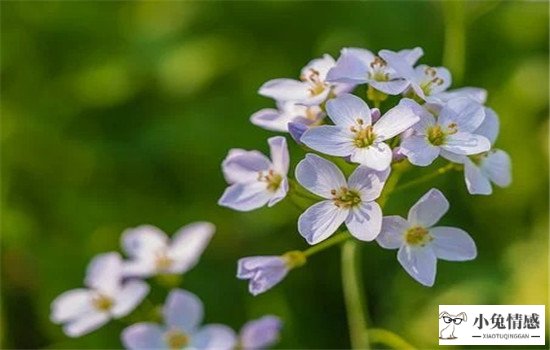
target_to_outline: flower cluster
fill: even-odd
[[[288,133],[307,153],[295,168],[294,179],[289,178],[289,153],[285,137],[277,136],[268,139],[272,159],[255,150],[231,149],[222,164],[222,169],[229,186],[218,201],[220,205],[240,211],[250,211],[267,205],[271,207],[288,196],[298,205],[307,207],[298,220],[297,229],[309,245],[317,245],[340,231],[361,241],[376,241],[383,248],[398,249],[398,261],[411,276],[423,285],[432,286],[435,279],[437,258],[454,261],[472,260],[476,255],[476,246],[469,235],[456,227],[432,227],[449,208],[449,204],[440,190],[431,189],[411,207],[407,220],[397,216],[383,216],[382,207],[394,188],[401,174],[414,166],[427,167],[440,157],[451,163],[437,170],[436,175],[452,169],[463,169],[466,187],[470,194],[492,194],[492,183],[503,188],[511,183],[510,157],[504,151],[493,148],[500,125],[496,113],[484,105],[488,96],[484,89],[469,87],[449,90],[452,83],[451,73],[446,68],[415,64],[423,55],[423,50],[418,47],[396,52],[382,49],[378,54],[359,48],[343,48],[337,61],[327,54],[308,63],[300,72],[299,80],[282,78],[270,80],[260,87],[259,94],[275,100],[276,108],[263,109],[253,114],[250,120],[253,124],[268,130]],[[238,263],[237,278],[250,280],[249,289],[253,296],[264,292],[284,279],[289,270],[303,265],[312,250],[290,252],[279,256],[259,256],[243,258]],[[359,85],[366,85],[366,100],[352,93]],[[334,236],[335,243],[342,241]]]
[[[70,290],[60,295],[52,302],[51,319],[54,323],[63,324],[63,330],[69,337],[78,337],[94,331],[111,320],[125,317],[140,305],[150,291],[150,286],[143,280],[150,277],[177,277],[194,267],[214,234],[215,228],[211,223],[197,222],[183,227],[170,238],[158,228],[146,225],[124,231],[121,238],[122,249],[128,258],[124,260],[118,252],[111,252],[98,255],[89,264],[84,282],[85,288]],[[121,335],[122,344],[128,349],[228,349],[262,349],[273,345],[278,339],[281,326],[280,320],[274,316],[268,316],[248,322],[237,335],[230,327],[219,324],[212,324],[199,327],[203,317],[203,305],[199,298],[189,291],[176,288],[171,288],[161,313],[164,325],[151,322],[138,322],[124,329]]]

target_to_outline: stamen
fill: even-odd
[[[165,335],[166,342],[170,350],[182,349],[182,348],[186,347],[189,343],[189,337],[184,333],[178,330],[169,330]]]
[[[277,173],[272,169],[270,169],[267,173],[267,175],[264,175],[264,172],[259,172],[258,175],[257,181],[264,182],[268,183],[267,184],[267,189],[272,192],[276,192],[279,188],[281,184],[283,179],[282,176]]]
[[[333,195],[333,201],[335,205],[339,208],[349,208],[357,206],[361,203],[361,198],[358,192],[349,189],[345,187],[343,187],[339,189],[339,191],[335,190],[331,190],[331,194]]]
[[[104,312],[108,312],[112,307],[114,303],[114,300],[102,294],[97,294],[97,295],[93,297],[92,302],[93,306],[98,310]]]
[[[405,233],[405,241],[410,245],[418,245],[423,246],[427,243],[434,239],[429,235],[429,231],[425,228],[420,226],[415,226],[417,227],[412,227],[408,229]]]

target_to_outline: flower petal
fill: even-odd
[[[400,152],[406,156],[412,164],[419,166],[427,166],[431,164],[438,156],[440,152],[439,147],[434,146],[430,144],[427,140],[425,136],[417,136],[413,135],[404,139],[401,144],[400,148]]]
[[[134,324],[124,329],[121,335],[121,340],[125,348],[131,350],[142,350],[165,349],[167,345],[164,340],[164,330],[158,325],[153,323],[143,322]]]
[[[491,147],[489,140],[483,136],[477,135],[472,134],[464,132],[459,132],[446,136],[445,143],[441,145],[442,148],[449,152],[461,155],[470,155],[477,154],[488,151]]]
[[[395,80],[383,81],[378,81],[370,80],[369,85],[378,90],[386,94],[391,95],[397,95],[401,93],[409,86],[409,82],[404,79],[393,79]]]
[[[289,122],[288,125],[288,131],[293,139],[299,144],[303,144],[301,140],[301,138],[305,132],[309,129],[308,125],[298,122]]]
[[[408,64],[412,66],[413,65],[424,55],[423,49],[420,47],[414,47],[416,48],[408,49],[404,49],[397,52],[398,55],[405,59]]]
[[[239,336],[239,341],[242,349],[249,350],[264,349],[275,344],[279,340],[279,336],[282,326],[281,320],[277,316],[268,315],[256,320],[249,321],[242,327]]]
[[[405,245],[398,250],[398,260],[407,273],[416,280],[422,284],[429,287],[433,286],[435,280],[437,260],[436,256],[432,249],[428,246],[422,247],[413,247]]]
[[[258,92],[260,95],[272,98],[278,101],[298,100],[307,99],[309,96],[309,84],[307,83],[291,79],[281,78],[283,79],[274,79],[267,82],[263,84],[260,88]]]
[[[229,184],[238,183],[245,183],[257,180],[259,172],[268,170],[271,166],[271,161],[263,154],[257,151],[247,151],[240,149],[231,149],[222,163],[222,169],[225,179]]]
[[[367,202],[372,201],[378,198],[383,190],[384,184],[390,173],[390,168],[388,168],[384,171],[376,171],[363,166],[358,166],[350,176],[348,182],[349,188],[358,191],[361,196],[361,200]]]
[[[281,182],[278,189],[277,189],[275,193],[272,194],[272,196],[268,202],[268,207],[272,207],[273,206],[285,198],[288,192],[289,188],[288,179],[284,177]]]
[[[224,325],[218,324],[211,324],[203,327],[196,333],[192,335],[190,348],[198,350],[230,350],[234,348],[237,342],[237,339],[234,331],[230,328]]]
[[[389,168],[392,158],[392,152],[390,147],[386,143],[382,142],[376,142],[372,145],[367,147],[361,148],[356,148],[351,157],[351,161],[355,162],[373,169],[379,171],[383,171]]]
[[[317,244],[332,235],[347,218],[349,211],[350,210],[337,207],[332,200],[326,200],[315,204],[310,207],[299,217],[298,224],[298,231],[306,240],[311,245]]]
[[[288,172],[289,164],[289,155],[287,143],[285,138],[281,136],[276,136],[268,139],[268,142],[270,149],[271,158],[274,170],[282,176],[286,176]]]
[[[108,295],[114,295],[119,288],[122,274],[122,260],[119,254],[115,252],[111,252],[98,255],[91,261],[87,268],[85,283],[87,287],[100,291]]]
[[[380,232],[382,223],[382,211],[377,202],[362,202],[359,206],[351,209],[345,223],[350,233],[356,238],[363,241],[371,241],[375,239]]]
[[[490,195],[492,192],[492,188],[488,176],[474,163],[470,159],[466,157],[464,164],[464,175],[465,181],[469,194]]]
[[[438,121],[442,126],[447,127],[452,124],[456,124],[459,132],[472,132],[480,126],[485,116],[484,107],[476,101],[469,98],[461,97],[460,98],[456,98],[449,101],[445,104],[440,113]]]
[[[429,231],[433,239],[430,243],[430,245],[434,252],[437,258],[450,261],[465,261],[474,259],[477,255],[477,251],[475,243],[471,237],[464,231],[458,228],[450,227],[432,227]]]
[[[364,100],[354,95],[348,94],[343,94],[328,101],[326,105],[327,113],[331,120],[337,125],[347,129],[352,126],[357,125],[357,120],[361,118],[363,125],[371,125],[371,114],[370,109]]]
[[[132,280],[125,283],[122,288],[115,297],[115,303],[111,311],[112,315],[116,318],[120,318],[126,316],[138,306],[149,292],[149,285],[142,281],[138,280]]]
[[[338,126],[324,125],[323,126],[313,127],[304,132],[300,140],[304,144],[312,149],[322,153],[341,157],[350,155],[354,150],[353,140],[350,132]]]
[[[124,231],[121,237],[121,243],[123,251],[130,257],[142,259],[153,255],[158,251],[163,249],[167,246],[168,238],[164,232],[158,228],[150,225],[142,225],[137,227],[128,229]]]
[[[455,89],[441,92],[434,94],[430,96],[429,101],[433,100],[439,103],[445,103],[452,99],[460,97],[467,97],[472,99],[482,104],[486,103],[487,97],[487,92],[485,89],[473,87],[465,87],[463,88]]]
[[[84,314],[80,317],[72,320],[63,327],[65,334],[71,337],[79,337],[89,333],[99,328],[105,324],[109,321],[109,313],[91,312],[90,313]]]
[[[442,193],[438,189],[432,188],[425,194],[410,208],[407,221],[412,225],[419,225],[423,227],[428,228],[432,226],[439,221],[444,214],[449,210],[449,203]]]
[[[344,176],[339,168],[331,162],[321,157],[311,153],[309,153],[296,167],[295,175],[298,182],[311,192],[324,198],[332,198],[331,190],[347,186]]]
[[[288,130],[287,124],[291,121],[290,115],[282,113],[276,109],[268,108],[264,108],[254,113],[250,118],[251,123],[255,125],[271,131],[287,132]]]
[[[505,152],[501,150],[496,149],[489,152],[484,160],[482,161],[481,166],[482,171],[488,175],[491,181],[492,181],[497,185],[501,187],[505,187],[509,186],[512,180],[511,177],[511,160],[509,155]]]
[[[485,107],[485,117],[483,121],[479,126],[473,133],[478,135],[485,136],[490,142],[492,145],[495,142],[499,132],[499,120],[497,115],[493,109]]]
[[[380,234],[376,238],[377,243],[382,247],[386,249],[396,249],[401,247],[404,243],[404,233],[410,226],[407,220],[399,216],[385,216],[382,221],[382,225]]]
[[[250,183],[236,183],[228,187],[218,202],[218,204],[238,211],[250,211],[264,206],[270,199],[272,195],[272,192],[268,191],[266,183],[258,181]]]
[[[187,333],[193,333],[203,320],[203,304],[199,298],[194,294],[185,290],[179,289],[173,289],[169,294],[163,308],[163,312],[164,320],[167,326],[177,328]]]
[[[279,256],[257,256],[253,257],[239,258],[237,276],[240,279],[249,279],[249,292],[255,296],[264,292],[272,288],[285,278],[289,270],[288,266],[283,258]]]
[[[175,260],[171,270],[170,268],[171,273],[175,273],[179,274],[187,272],[197,264],[203,252],[207,246],[215,232],[215,226],[208,222],[196,222],[180,228],[173,238],[168,251],[169,256]]]
[[[408,58],[406,58],[401,54],[388,50],[381,50],[378,55],[385,60],[389,67],[396,71],[396,77],[404,78],[410,82],[414,82],[415,78],[415,72],[410,63]]]
[[[415,115],[419,117],[419,121],[412,125],[412,129],[421,135],[424,135],[429,127],[435,125],[436,121],[432,113],[429,112],[425,107],[420,105],[415,101],[411,99],[405,98],[399,102],[399,105],[402,105],[410,109]]]
[[[50,318],[53,323],[63,323],[77,318],[81,315],[93,310],[91,302],[93,296],[93,292],[87,289],[74,289],[65,292],[58,296],[51,304],[51,314]]]
[[[374,132],[380,140],[387,140],[403,132],[412,126],[421,119],[417,116],[412,109],[403,104],[399,104],[399,105],[391,109],[380,118],[374,126]]]
[[[369,65],[374,59],[373,53],[367,50],[358,48],[345,48],[341,50],[341,54],[337,61],[335,66],[327,73],[327,81],[357,84],[366,83],[370,69]]]

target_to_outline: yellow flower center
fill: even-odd
[[[98,310],[102,312],[109,312],[112,307],[114,303],[113,299],[102,294],[99,294],[94,297],[93,296],[92,302],[93,306]]]
[[[359,193],[353,190],[351,190],[345,187],[343,187],[338,190],[332,189],[331,193],[333,197],[332,199],[335,205],[340,208],[349,208],[357,206],[361,203],[361,198]]]
[[[376,139],[376,135],[373,131],[373,125],[363,126],[364,122],[361,118],[357,118],[357,125],[349,128],[355,134],[353,142],[355,146],[359,148],[363,148],[368,147],[372,145]]]
[[[405,240],[408,245],[412,245],[414,246],[418,245],[423,246],[427,243],[434,239],[429,235],[429,231],[424,227],[416,226],[417,227],[412,227],[408,229],[405,233]]]
[[[320,77],[320,73],[317,70],[313,69],[309,69],[309,71],[300,77],[302,81],[308,82],[311,86],[309,90],[311,96],[316,96],[324,92],[325,88],[327,88],[327,85],[322,81]]]
[[[170,330],[172,331],[168,331],[165,335],[166,342],[170,350],[176,350],[181,349],[189,344],[189,337],[184,333],[180,331],[176,330]]]
[[[450,123],[445,130],[438,124],[432,126],[427,129],[427,138],[430,143],[435,146],[439,146],[444,144],[448,135],[454,134],[458,131],[456,123]]]
[[[279,188],[283,179],[281,175],[277,173],[272,170],[269,170],[266,175],[264,171],[262,171],[258,173],[258,181],[265,182],[266,182],[267,186],[267,189],[272,192],[276,192]]]
[[[157,270],[160,271],[165,271],[169,269],[172,265],[173,263],[173,259],[169,258],[166,253],[162,252],[156,255],[155,264]]]

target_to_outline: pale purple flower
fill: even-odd
[[[63,330],[69,337],[78,337],[91,332],[105,324],[111,319],[117,319],[128,315],[143,299],[149,291],[149,286],[142,281],[132,280],[122,283],[122,261],[119,254],[114,252],[97,255],[90,263],[87,269],[84,288],[70,290],[58,296],[51,304],[51,321],[57,324],[63,324]]]
[[[217,324],[201,325],[203,318],[203,305],[200,299],[192,293],[181,289],[174,289],[169,294],[162,310],[164,325],[149,322],[137,323],[126,328],[120,335],[125,348],[132,350],[170,349],[225,350],[233,349],[236,343],[236,336],[234,331],[225,325]]]
[[[485,104],[487,97],[487,92],[485,89],[474,87],[464,87],[461,88],[440,92],[433,95],[427,97],[427,101],[431,103],[435,103],[444,104],[449,101],[456,98],[462,97],[466,97],[476,101],[481,104]]]
[[[348,84],[336,83],[330,83],[325,80],[328,72],[335,64],[334,59],[326,53],[323,57],[312,60],[301,70],[300,80],[288,79],[284,78],[271,80],[262,85],[259,90],[259,94],[268,97],[275,99],[277,101],[295,101],[308,106],[320,105],[328,98],[350,90],[354,87]]]
[[[304,133],[301,139],[303,143],[314,150],[330,155],[344,157],[350,156],[351,161],[381,172],[390,166],[392,158],[391,148],[384,141],[390,139],[406,130],[419,121],[419,117],[408,107],[401,104],[391,109],[381,117],[376,123],[372,123],[371,111],[369,107],[362,99],[350,94],[345,94],[327,102],[327,109],[328,115],[335,125],[327,125],[311,128]]]
[[[272,315],[268,315],[248,322],[240,329],[239,340],[239,348],[245,350],[253,350],[264,349],[275,344],[279,340],[282,323],[278,317]]]
[[[215,231],[215,226],[207,222],[196,222],[183,227],[177,231],[171,239],[161,230],[153,226],[145,225],[125,230],[121,238],[121,242],[124,252],[131,258],[123,263],[123,274],[127,277],[140,277],[144,278],[159,274],[181,274],[187,272],[197,264],[204,250],[208,244]]]
[[[438,106],[426,106],[435,108],[430,110],[409,99],[402,99],[401,104],[406,105],[420,117],[420,121],[412,127],[414,133],[402,140],[399,151],[406,156],[413,165],[423,166],[429,165],[440,155],[452,161],[458,157],[486,152],[490,149],[490,142],[485,136],[477,135],[475,131],[483,121],[485,114],[483,106],[469,98],[461,97],[449,101],[438,111]],[[437,120],[432,113],[438,114]]]
[[[452,261],[465,261],[474,259],[477,254],[475,243],[466,232],[458,228],[441,226],[433,227],[449,209],[449,203],[441,192],[436,189],[431,189],[410,208],[407,220],[399,216],[384,216],[381,233],[376,240],[379,245],[387,249],[399,249],[397,256],[399,262],[408,274],[425,286],[432,286],[435,280],[437,259]]]
[[[362,84],[366,83],[377,90],[390,95],[396,95],[401,93],[409,86],[409,82],[402,77],[393,69],[387,65],[385,61],[368,50],[359,48],[343,48],[334,68],[328,71],[327,80],[331,82],[336,82],[352,84]],[[394,54],[402,58],[406,63],[412,67],[423,54],[423,50],[417,46],[415,49],[402,50]]]
[[[271,160],[258,151],[248,151],[240,149],[232,149],[221,165],[226,180],[230,185],[225,191],[217,204],[240,211],[248,211],[259,208],[267,204],[270,207],[282,200],[288,192],[288,183],[287,176],[289,164],[289,157],[286,139],[280,136],[268,138],[271,154]]]
[[[291,122],[289,123],[288,124],[288,131],[291,136],[294,140],[296,142],[300,145],[303,145],[302,141],[301,143],[301,138],[304,133],[309,129],[309,126],[298,122]]]
[[[296,169],[296,178],[300,184],[313,193],[325,199],[311,206],[298,219],[298,230],[310,245],[316,244],[328,238],[344,223],[351,234],[359,240],[371,241],[379,234],[382,220],[382,212],[380,207],[374,200],[378,198],[383,188],[386,179],[389,174],[389,168],[381,173],[362,166],[358,166],[347,181],[338,167],[331,162],[313,154],[307,154],[304,160],[299,163]]]
[[[253,114],[250,119],[253,124],[272,131],[289,132],[288,123],[300,123],[306,125],[315,125],[320,123],[325,116],[325,114],[319,106],[305,106],[293,101],[277,102],[277,109],[267,108],[261,110]]]
[[[283,256],[256,256],[252,257],[247,257],[239,259],[238,263],[237,278],[247,280],[249,280],[249,292],[255,296],[264,292],[270,289],[284,279],[288,273],[291,267],[288,260]]]
[[[511,161],[509,155],[505,152],[499,149],[492,148],[491,150],[481,153],[468,156],[463,156],[452,159],[453,161],[464,165],[464,175],[467,188],[470,194],[488,195],[492,193],[491,181],[499,187],[506,187],[510,185],[511,181]],[[486,137],[490,142],[493,145],[498,135],[499,129],[499,122],[498,117],[492,109],[485,107],[485,118],[481,125],[475,131],[476,134]]]
[[[382,59],[395,71],[398,76],[403,78],[410,83],[409,88],[419,97],[424,100],[426,100],[428,96],[435,95],[448,89],[452,82],[450,73],[445,67],[430,67],[426,65],[420,65],[415,68],[409,63],[403,55],[387,50],[381,50],[379,54]]]

